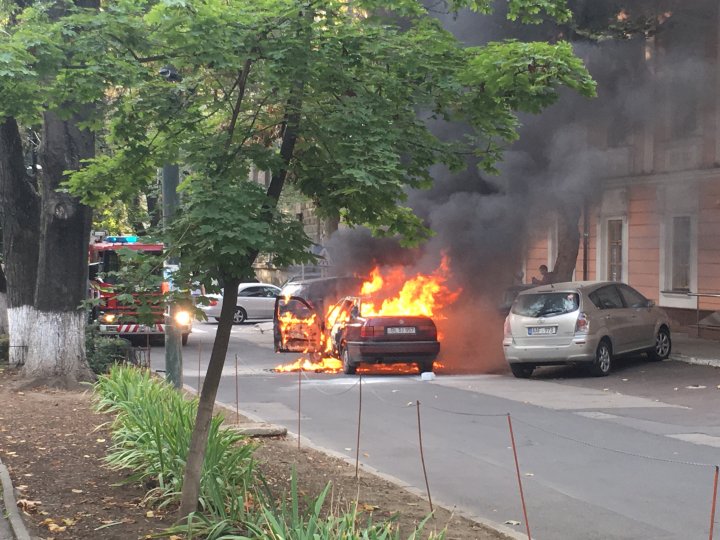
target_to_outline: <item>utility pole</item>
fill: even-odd
[[[175,315],[178,307],[173,303],[167,313],[165,323],[165,362],[166,378],[178,389],[182,388],[182,339],[181,332],[175,321]],[[163,224],[166,231],[173,218],[178,204],[177,187],[179,183],[179,169],[177,164],[165,164],[162,169]],[[167,262],[171,267],[177,265],[177,258],[170,258]]]
[[[167,312],[165,324],[165,356],[166,378],[178,389],[182,388],[182,336],[175,319],[178,308],[173,302]],[[163,222],[163,227],[166,232],[172,220],[179,203],[177,192],[179,181],[179,168],[177,164],[165,164],[162,169]],[[161,68],[158,74],[170,83],[178,83],[182,81],[182,77],[173,66],[169,65]],[[178,263],[177,258],[169,258],[166,263],[172,268],[176,268]],[[170,286],[174,288],[172,281]]]

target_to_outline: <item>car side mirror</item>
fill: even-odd
[[[646,305],[647,308],[651,308],[655,306],[656,305],[654,301],[652,300],[647,300]]]

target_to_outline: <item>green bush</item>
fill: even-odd
[[[9,361],[9,336],[5,335],[0,335],[0,362],[4,363]]]
[[[90,327],[86,333],[86,356],[89,366],[96,374],[101,375],[107,373],[111,366],[120,363],[127,362],[131,357],[133,351],[131,343],[125,339],[113,337],[100,336],[94,328]]]
[[[187,455],[197,410],[197,400],[187,400],[170,385],[151,376],[149,372],[126,366],[112,366],[108,375],[100,377],[96,385],[96,406],[98,410],[117,413],[112,425],[113,445],[107,460],[111,467],[118,469],[131,469],[133,473],[128,480],[158,484],[147,496],[152,501],[164,506],[179,500]],[[252,455],[255,446],[243,443],[245,438],[233,431],[221,427],[222,418],[216,416],[211,423],[201,481],[200,505],[208,515],[225,515],[225,508],[232,505],[236,493],[243,492],[251,485],[254,465]]]

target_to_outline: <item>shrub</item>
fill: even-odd
[[[108,375],[101,377],[96,384],[96,409],[118,414],[112,424],[113,445],[107,459],[111,467],[118,469],[128,468],[133,471],[128,480],[146,483],[153,482],[158,485],[148,493],[148,498],[162,506],[177,501],[181,492],[186,460],[197,410],[197,400],[187,400],[169,384],[152,377],[149,372],[126,366],[113,366]],[[252,457],[254,445],[244,444],[245,438],[237,433],[221,427],[222,418],[216,416],[211,423],[201,481],[200,505],[209,515],[222,515],[237,492],[243,492],[251,484],[254,464]]]
[[[107,373],[110,367],[116,364],[127,362],[133,353],[132,345],[128,340],[114,337],[107,337],[99,335],[94,328],[89,327],[86,333],[86,356],[89,366],[96,374],[101,375]]]
[[[0,335],[0,362],[9,362],[9,336],[5,335]]]

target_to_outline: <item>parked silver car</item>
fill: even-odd
[[[669,356],[671,349],[670,325],[666,314],[636,290],[625,284],[614,282],[567,282],[536,287],[519,293],[505,321],[503,345],[505,357],[514,375],[521,378],[528,378],[538,366],[569,364],[586,364],[594,375],[603,376],[609,374],[614,356],[645,351],[651,360],[663,360]]]
[[[260,283],[241,283],[239,287],[233,319],[234,324],[240,324],[248,320],[272,320],[276,298],[280,292],[280,288],[270,284]],[[209,305],[201,305],[200,307],[209,319],[213,318],[219,321],[223,303],[222,295],[209,294]]]

